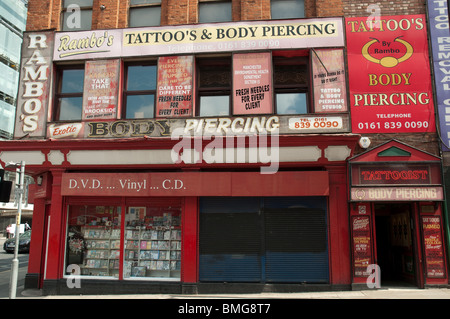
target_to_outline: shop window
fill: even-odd
[[[129,27],[157,26],[161,25],[161,0],[130,0],[129,17]]]
[[[232,1],[205,0],[199,0],[198,11],[199,11],[198,15],[199,23],[221,22],[225,22],[232,21]]]
[[[63,0],[62,11],[61,15],[62,27],[61,26],[62,31],[71,31],[90,30],[92,25],[92,14],[93,0]]]
[[[215,59],[199,59],[197,62],[198,86],[199,106],[198,115],[202,117],[215,116],[226,116],[230,114],[230,103],[231,81],[231,58],[217,58]]]
[[[66,265],[65,269],[67,276],[74,273],[84,276],[119,277],[120,249],[120,234],[121,208],[112,206],[69,205],[66,253]]]
[[[60,68],[57,72],[57,90],[55,101],[56,105],[54,115],[54,120],[59,121],[66,121],[81,120],[82,114],[83,93],[84,81],[84,66],[79,66],[73,67],[67,68]]]
[[[126,67],[125,75],[126,77],[124,91],[124,104],[123,117],[128,119],[147,118],[154,118],[154,113],[156,92],[157,72],[157,68],[156,64],[131,64]]]
[[[179,280],[181,267],[181,208],[177,207],[168,207],[141,206],[137,207],[128,207],[125,219],[125,231],[123,279],[148,279]]]
[[[271,0],[271,19],[281,19],[300,18],[305,18],[304,7],[304,0]]]
[[[308,91],[309,85],[308,58],[299,56],[287,57],[278,56],[274,58],[273,64],[274,72],[273,78],[275,93],[275,105],[277,114],[303,114],[308,113]]]
[[[148,202],[125,206],[125,216],[122,215],[122,207],[118,206],[116,202],[109,205],[69,205],[66,240],[65,269],[65,275],[78,274],[86,278],[108,277],[128,280],[158,280],[179,281],[181,277],[181,205],[177,203],[170,206],[160,203],[156,204]],[[122,217],[125,222],[121,224]]]

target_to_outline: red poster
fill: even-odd
[[[87,61],[85,67],[84,91],[83,98],[83,120],[92,119],[115,119],[117,110],[117,102],[119,83],[119,59],[107,60]]]
[[[233,114],[237,115],[258,114],[265,114],[272,113],[272,86],[271,81],[272,77],[271,66],[271,53],[247,53],[245,54],[234,54],[233,57]]]
[[[166,57],[160,57],[158,67],[158,83],[157,98],[156,117],[180,117],[193,116],[192,111],[193,91],[192,93],[193,73],[193,56],[168,56]]]
[[[313,50],[312,57],[313,76],[314,86],[314,98],[315,112],[319,113],[323,112],[327,113],[334,112],[347,112],[347,98],[344,57],[342,49],[327,49],[325,50]]]
[[[441,232],[441,224],[439,216],[422,216],[423,237],[424,237],[426,269],[427,277],[432,278],[443,278],[445,275],[445,268],[443,252],[443,246]]]
[[[364,277],[368,276],[367,268],[372,262],[371,247],[370,224],[370,220],[369,216],[359,216],[357,217],[353,217],[352,222],[353,253],[354,259],[354,275],[357,277]]]
[[[424,15],[410,15],[408,16],[383,16],[379,19],[372,20],[365,17],[346,19],[350,98],[352,119],[352,129],[354,133],[388,133],[435,132],[435,121],[427,39],[426,20]]]

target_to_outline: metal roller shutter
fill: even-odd
[[[265,218],[265,282],[297,282],[320,283],[328,282],[329,277],[328,260],[326,198],[267,198],[265,202],[264,214]]]
[[[202,198],[200,202],[200,239],[199,243],[200,253],[200,281],[219,282],[296,282],[323,283],[329,281],[328,260],[327,229],[327,204],[326,197],[322,197],[228,198]]]
[[[259,213],[259,199],[255,198],[203,198],[200,203],[200,236],[199,249],[200,253],[199,262],[200,267],[199,274],[200,281],[252,282],[259,282],[261,271],[260,255],[261,249],[261,227]]]

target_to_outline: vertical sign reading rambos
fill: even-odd
[[[85,65],[84,93],[83,96],[83,120],[92,119],[115,119],[116,115],[117,101],[119,85],[119,59],[109,60],[87,61]]]
[[[347,99],[345,73],[344,57],[342,49],[327,49],[325,50],[313,50],[312,55],[313,78],[314,84],[314,95],[315,113],[327,112],[347,112]]]
[[[383,16],[379,19],[357,18],[346,18],[350,98],[352,118],[352,130],[356,133],[394,133],[417,132],[435,132],[434,112],[428,53],[426,25],[425,15],[409,15],[407,16]]]
[[[156,117],[172,117],[193,116],[192,111],[193,91],[192,93],[193,77],[193,56],[171,56],[167,57],[160,57],[158,65],[158,83]]]
[[[45,136],[46,130],[46,118],[50,85],[50,78],[52,67],[53,39],[53,32],[35,32],[24,34],[22,48],[20,83],[18,94],[15,129],[14,138],[19,138],[27,134],[31,137],[41,137]]]
[[[437,107],[439,115],[441,138],[443,142],[443,151],[450,151],[450,64],[450,37],[449,22],[447,0],[427,0],[428,5],[429,25],[431,44],[433,59],[433,65],[435,80],[435,84]]]
[[[267,52],[263,53],[233,54],[233,70],[234,74],[233,81],[233,106],[234,110],[233,114],[257,114],[272,113],[272,85],[271,80],[272,76],[271,67],[271,54]]]

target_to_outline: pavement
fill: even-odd
[[[430,299],[434,300],[443,299],[450,299],[450,289],[446,288],[430,288],[426,289],[410,288],[380,288],[375,289],[356,291],[341,291],[319,292],[283,293],[268,293],[246,294],[201,294],[193,295],[171,294],[138,294],[116,295],[61,295],[43,296],[41,290],[24,290],[17,299],[116,299],[169,299],[173,300],[180,299],[217,299],[292,299],[351,299]]]
[[[107,295],[56,295],[44,296],[41,290],[33,289],[28,289],[18,292],[16,299],[94,299],[98,300],[101,299],[105,300],[110,299],[132,299],[136,300],[143,299],[155,299],[160,300],[164,299],[173,300],[198,300],[207,299],[212,300],[231,299],[235,300],[244,299],[317,299],[321,300],[326,299],[340,300],[351,299],[385,299],[420,299],[429,300],[450,299],[450,288],[433,288],[421,289],[413,287],[382,287],[378,289],[372,289],[353,291],[304,292],[296,293],[268,293],[246,294],[198,294],[194,295],[178,294],[143,294]],[[0,236],[0,244],[2,245],[5,239],[4,237]]]

